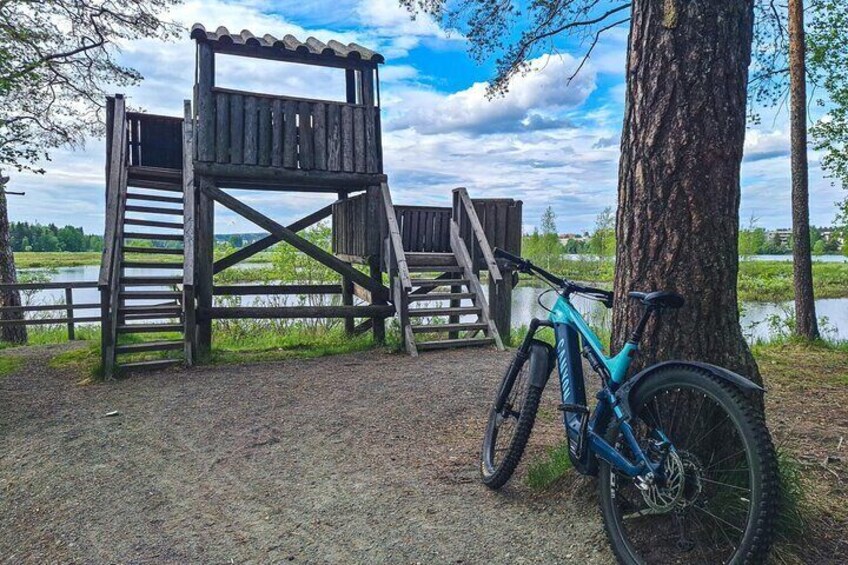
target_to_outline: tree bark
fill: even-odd
[[[628,52],[626,108],[619,177],[613,346],[622,347],[643,311],[643,305],[627,297],[628,291],[673,290],[686,297],[685,307],[654,316],[645,331],[642,352],[635,364],[637,369],[662,360],[685,359],[712,362],[761,382],[759,371],[741,332],[737,300],[740,173],[746,124],[747,85],[753,34],[753,0],[637,0],[633,3]]]
[[[790,112],[791,142],[792,213],[793,231],[793,267],[795,298],[796,335],[811,340],[819,337],[815,308],[813,288],[809,217],[807,134],[805,38],[804,25],[803,0],[788,0],[789,18],[788,26],[789,36]]]
[[[7,205],[6,186],[8,178],[3,176],[0,170],[0,282],[13,284],[17,282],[17,276],[13,252],[11,246]],[[0,328],[0,340],[16,344],[25,344],[27,340],[27,327],[21,324],[8,325],[4,324]],[[18,306],[22,305],[20,291],[0,291],[0,306]],[[1,320],[21,320],[25,317],[21,311],[16,312],[3,312],[0,316]]]

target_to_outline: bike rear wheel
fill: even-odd
[[[529,356],[522,359],[517,355],[504,376],[491,409],[482,447],[481,460],[481,480],[488,488],[497,489],[503,486],[511,477],[520,461],[532,430],[544,387],[550,368],[548,364],[548,348],[542,344],[532,344]]]
[[[600,505],[608,538],[619,561],[623,563],[764,563],[770,547],[772,526],[776,513],[778,480],[774,449],[760,412],[739,390],[707,373],[695,370],[669,368],[654,374],[633,393],[631,404],[633,415],[631,424],[640,447],[655,460],[663,456],[660,441],[663,433],[673,447],[665,458],[666,480],[646,488],[638,488],[634,480],[601,461],[599,477]],[[607,441],[632,460],[630,451],[614,422],[607,434]]]

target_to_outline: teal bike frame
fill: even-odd
[[[520,349],[523,354],[529,355],[536,331],[541,327],[552,327],[555,334],[555,346],[552,352],[558,369],[562,401],[563,421],[569,440],[569,453],[576,470],[591,475],[596,471],[596,457],[603,459],[628,476],[650,478],[661,476],[662,462],[652,462],[643,451],[633,433],[628,410],[623,409],[615,393],[625,381],[633,358],[638,350],[638,343],[630,340],[616,356],[608,357],[599,339],[573,305],[567,292],[560,289],[558,298],[547,321],[534,319]],[[587,358],[592,367],[600,376],[604,385],[597,396],[598,402],[590,418],[586,400],[585,385],[581,356]],[[611,418],[615,419],[634,459],[630,459],[603,438]],[[659,442],[667,442],[661,431],[657,430]]]

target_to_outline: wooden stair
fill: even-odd
[[[387,223],[386,244],[388,269],[392,277],[393,302],[400,319],[404,344],[409,354],[415,356],[421,351],[462,347],[493,345],[502,350],[503,344],[497,328],[490,316],[485,293],[478,277],[478,267],[473,262],[457,222],[458,217],[474,238],[475,251],[481,251],[487,260],[486,268],[498,281],[502,278],[473,206],[464,189],[454,191],[455,200],[453,208],[393,206],[387,183],[383,183],[381,188]]]
[[[131,231],[123,231],[119,280],[117,334],[120,340],[115,348],[115,368],[119,374],[149,370],[157,370],[184,363],[184,311],[181,287],[183,279],[183,219],[184,215],[181,178],[178,170],[146,170],[130,167],[127,183],[128,188],[122,221],[124,227],[132,226]],[[139,231],[136,227],[157,228],[150,232]],[[144,269],[144,274],[134,274],[133,269]],[[178,338],[171,338],[166,334],[178,334]],[[135,204],[136,200],[151,204]]]
[[[416,352],[451,348],[495,345],[502,347],[496,328],[489,321],[485,314],[486,303],[479,281],[474,273],[467,273],[455,253],[418,252],[406,254],[410,273],[421,274],[421,279],[411,274],[410,281],[415,290],[407,295],[406,316],[408,320],[409,334]]]

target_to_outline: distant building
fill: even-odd
[[[774,241],[777,239],[782,246],[789,247],[792,235],[792,228],[779,228],[781,229],[770,230],[766,230],[765,234],[768,241]],[[842,244],[843,235],[841,230],[839,230],[832,228],[819,228],[819,232],[823,240],[827,242],[835,241],[840,244]]]
[[[781,228],[779,229],[771,230],[767,230],[765,233],[768,241],[773,241],[778,240],[781,246],[789,246],[790,241],[792,234],[792,230],[789,228]]]
[[[585,242],[590,238],[588,233],[581,234],[569,233],[565,233],[558,236],[559,240],[562,245],[567,245],[568,241],[573,240],[579,242]]]

